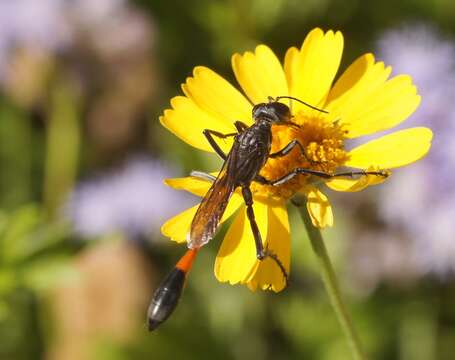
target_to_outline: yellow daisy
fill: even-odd
[[[305,147],[307,158],[302,157],[298,149],[281,158],[269,159],[259,174],[268,179],[277,179],[295,168],[300,167],[333,173],[341,167],[374,170],[395,168],[409,164],[423,157],[431,147],[432,131],[425,127],[408,128],[372,140],[349,151],[345,147],[346,140],[371,134],[397,126],[416,110],[421,100],[409,75],[399,75],[389,79],[391,67],[375,61],[373,54],[365,54],[354,61],[332,86],[339,66],[343,49],[343,35],[339,32],[324,32],[318,28],[309,32],[300,49],[293,47],[287,51],[283,67],[271,49],[264,45],[257,46],[254,52],[232,55],[232,65],[236,78],[246,96],[209,68],[198,66],[182,86],[185,96],[174,97],[171,101],[172,109],[166,110],[160,120],[165,127],[188,144],[205,151],[214,152],[203,135],[204,128],[226,133],[236,132],[234,122],[239,120],[251,126],[253,104],[267,102],[269,96],[292,96],[329,112],[321,113],[294,101],[291,105],[293,120],[300,128],[281,125],[272,127],[272,152],[278,151],[294,139],[298,139]],[[320,228],[333,225],[332,209],[328,199],[315,185],[314,179],[307,175],[300,175],[289,182],[275,187],[253,183],[254,209],[264,247],[277,255],[288,274],[290,266],[290,229],[286,205],[288,200],[299,191],[307,197],[307,208],[314,225]],[[277,292],[285,288],[285,280],[280,269],[272,259],[257,260],[253,236],[245,212],[245,207],[240,191],[231,197],[222,221],[237,213],[223,241],[215,262],[215,275],[219,281],[245,284],[251,289],[271,289]],[[197,205],[168,220],[162,227],[162,233],[177,242],[185,242]],[[329,188],[339,191],[359,191],[370,185],[382,182],[386,178],[370,175],[357,178],[337,178],[323,181]],[[176,189],[182,189],[203,197],[211,184],[203,179],[189,177],[166,180],[166,184]],[[232,138],[218,142],[226,154],[232,145]]]

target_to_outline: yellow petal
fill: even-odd
[[[305,189],[305,194],[307,198],[307,209],[309,213],[311,219],[314,226],[320,228],[329,227],[333,226],[333,216],[332,209],[330,203],[328,199],[320,190],[315,187],[311,186],[307,186]]]
[[[164,115],[159,118],[162,125],[181,139],[190,145],[203,150],[213,152],[212,148],[203,134],[203,129],[209,129],[218,131],[222,133],[231,133],[236,132],[235,128],[231,122],[219,117],[211,115],[201,109],[191,100],[183,96],[176,96],[171,101],[172,109],[165,110]],[[232,145],[233,138],[216,139],[218,143],[226,153]]]
[[[290,272],[290,230],[286,205],[283,203],[278,205],[273,205],[269,204],[268,217],[268,230],[267,241],[269,251],[276,255],[283,265],[288,276]],[[253,291],[259,288],[265,290],[271,289],[276,292],[283,290],[286,284],[283,274],[280,268],[274,260],[269,257],[262,261],[257,261],[258,265],[254,274],[246,284]]]
[[[290,90],[293,82],[297,73],[298,59],[300,53],[298,48],[294,47],[290,47],[287,51],[285,55],[284,68],[286,78],[288,85],[289,90]]]
[[[388,177],[373,175],[365,175],[367,176],[362,176],[356,179],[342,178],[335,178],[324,183],[333,190],[337,191],[350,192],[355,192],[360,191],[371,185],[376,185],[381,183],[385,181]],[[382,169],[371,167],[365,170],[369,171],[377,171]],[[389,174],[390,177],[390,171]]]
[[[289,84],[291,95],[314,106],[321,107],[324,103],[338,69],[343,51],[343,35],[339,32],[328,31],[325,35],[321,29],[317,28],[309,33],[304,41],[300,51],[296,52],[295,48],[291,48],[286,55],[284,67]],[[296,102],[293,106],[295,111],[302,109],[307,109],[301,104]]]
[[[376,89],[387,80],[391,72],[391,67],[384,68],[384,62],[375,62],[374,54],[368,53],[359,57],[347,68],[336,82],[331,91],[327,100],[328,108],[334,110],[349,102],[350,98],[348,97],[363,95],[361,94],[370,89]]]
[[[326,108],[329,112],[327,119],[331,121],[340,120],[346,125],[347,137],[352,138],[373,133],[391,128],[400,123],[412,114],[420,103],[420,97],[417,93],[416,87],[412,84],[412,79],[406,75],[399,75],[387,81],[391,71],[391,67],[385,67],[381,61],[376,63],[372,54],[366,54],[356,60],[337,81],[328,98]]]
[[[186,242],[188,233],[194,216],[199,205],[199,204],[195,206],[186,210],[170,219],[162,225],[161,230],[162,234],[167,237],[171,238],[171,240],[181,243]],[[228,219],[240,206],[243,202],[243,198],[239,195],[234,193],[231,198],[226,209],[222,219],[221,223]]]
[[[242,55],[238,54],[234,54],[232,58],[232,64],[235,75],[238,81],[245,93],[254,104],[268,101],[268,96],[275,97],[281,95],[288,95],[288,88],[287,83],[283,69],[278,59],[271,49],[264,45],[256,46],[255,53],[247,52]]]
[[[252,106],[246,98],[226,80],[213,71],[205,67],[199,66],[194,69],[193,74],[194,77],[187,78],[186,83],[182,85],[183,92],[191,99],[204,111],[214,117],[222,119],[232,124],[238,120],[251,124],[252,122]]]
[[[246,215],[246,210],[243,206],[227,232],[217,256],[215,263],[215,275],[220,282],[229,282],[230,284],[243,283],[247,282],[257,265],[256,248],[250,224]],[[268,213],[267,205],[256,200],[253,206],[256,219],[263,242],[264,246],[266,246],[267,233]]]
[[[167,237],[176,242],[181,243],[186,242],[186,236],[188,232],[193,218],[196,212],[199,204],[192,207],[171,218],[162,225],[161,230],[162,234]]]
[[[378,139],[373,140],[351,150],[349,154],[350,158],[345,165],[352,167],[365,169],[371,167],[387,169],[403,166],[418,160],[424,156],[429,150],[431,146],[432,134],[430,129],[422,127],[409,128],[386,135]]]
[[[165,179],[164,182],[167,185],[175,189],[180,190],[184,190],[192,193],[198,196],[204,196],[207,192],[212,184],[211,182],[200,178],[190,176],[190,177],[177,178]]]

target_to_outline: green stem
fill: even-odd
[[[324,284],[337,318],[346,337],[354,359],[359,360],[365,360],[366,356],[363,350],[358,336],[356,332],[351,318],[343,301],[341,296],[337,278],[332,265],[320,231],[320,230],[313,225],[307,210],[305,206],[298,206],[299,212],[304,223],[311,243],[312,248],[317,258],[321,272]]]
[[[78,161],[80,136],[79,123],[79,113],[78,100],[74,90],[69,83],[57,77],[51,89],[50,100],[48,124],[47,129],[44,189],[44,201],[50,217],[52,218],[61,205],[72,188],[76,177]]]
[[[0,171],[0,191],[1,207],[8,209],[15,209],[20,205],[30,202],[32,186],[32,155],[35,150],[35,144],[33,143],[31,122],[25,110],[4,99],[0,101],[0,167],[9,171]]]

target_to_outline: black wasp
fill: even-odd
[[[270,256],[281,270],[287,283],[288,276],[282,262],[275,254],[264,248],[258,226],[256,222],[253,207],[253,197],[249,186],[253,181],[267,185],[276,186],[285,183],[300,174],[307,174],[327,179],[333,177],[374,174],[382,176],[383,172],[367,172],[363,171],[338,173],[334,174],[303,168],[296,168],[288,174],[273,180],[265,178],[258,174],[269,158],[276,158],[286,156],[297,146],[302,154],[306,158],[305,150],[303,146],[298,140],[294,140],[277,152],[271,153],[272,137],[272,125],[287,125],[297,127],[299,126],[291,121],[292,115],[289,107],[278,100],[289,99],[298,101],[315,110],[327,113],[300,100],[289,96],[280,96],[276,98],[269,97],[269,102],[255,105],[252,110],[254,124],[249,126],[240,121],[234,122],[237,132],[225,134],[212,130],[207,129],[203,132],[208,141],[215,151],[224,161],[223,167],[216,178],[202,172],[195,172],[191,174],[214,182],[202,200],[193,219],[187,241],[189,249],[163,281],[155,292],[148,310],[148,326],[150,331],[155,329],[168,318],[175,308],[181,295],[187,274],[195,258],[198,249],[207,243],[214,237],[229,200],[236,188],[240,187],[243,195],[247,213],[256,247],[256,256],[260,261]],[[234,136],[234,141],[229,153],[225,154],[215,140],[214,136],[223,139]]]

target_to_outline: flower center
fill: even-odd
[[[297,168],[302,168],[332,173],[340,166],[344,164],[348,157],[347,153],[344,149],[345,131],[342,126],[336,122],[328,123],[318,116],[309,116],[303,112],[298,112],[292,121],[301,126],[298,128],[286,125],[276,125],[272,127],[272,133],[273,139],[271,153],[279,151],[295,139],[299,141],[306,150],[304,156],[297,145],[289,154],[278,158],[269,158],[259,174],[270,180],[276,180],[288,174]],[[258,196],[263,196],[275,198],[288,199],[307,184],[310,175],[297,175],[289,181],[281,185],[276,186],[262,185],[256,182],[252,183],[252,191]]]

